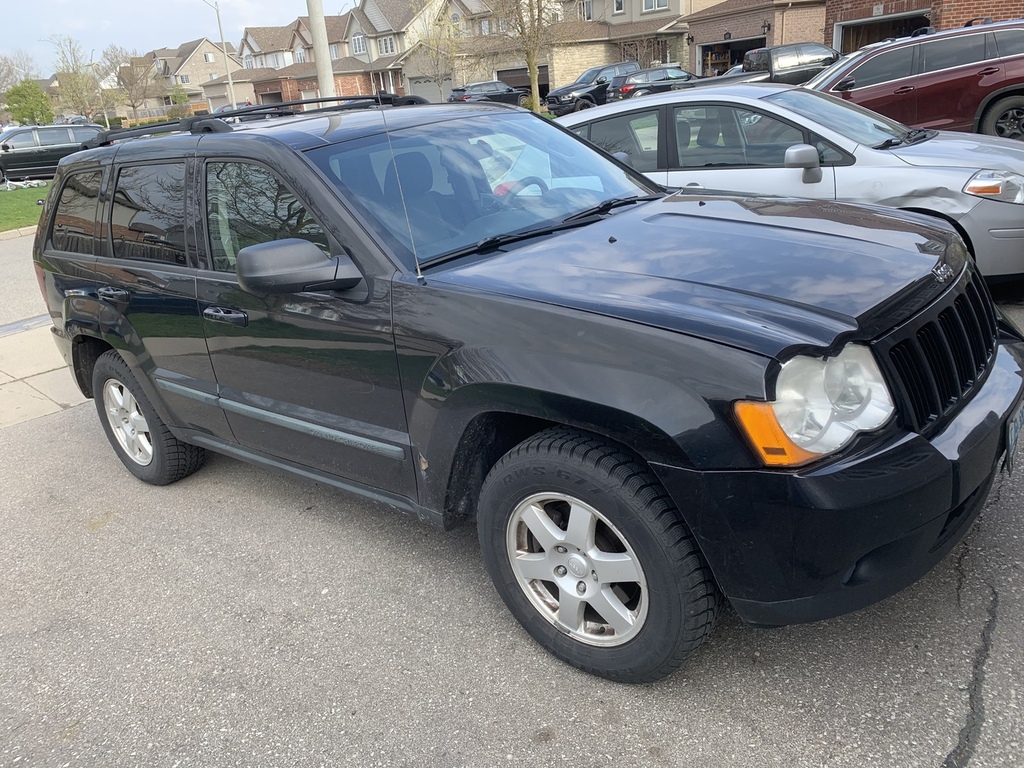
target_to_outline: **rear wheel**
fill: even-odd
[[[647,95],[651,92],[650,91],[644,90],[638,90],[633,94],[633,98],[635,98]]]
[[[526,107],[529,101],[530,97],[524,94],[519,96],[517,102],[519,107]]]
[[[109,351],[99,357],[94,368],[92,381],[95,405],[103,428],[118,457],[130,472],[143,481],[156,485],[164,485],[177,481],[199,469],[205,460],[205,449],[182,442],[173,436],[152,407],[131,371],[117,352]]]
[[[997,101],[986,111],[981,123],[981,132],[990,135],[1019,140],[1024,139],[1024,96],[1010,96]]]
[[[547,430],[513,449],[489,472],[481,492],[478,526],[485,563],[498,591],[515,617],[539,643],[562,660],[591,673],[620,682],[639,683],[656,680],[672,672],[701,645],[712,629],[722,600],[708,567],[667,494],[647,467],[631,456],[598,439],[561,428]]]

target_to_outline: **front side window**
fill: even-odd
[[[395,42],[393,36],[389,36],[378,39],[377,43],[378,51],[378,55],[382,56],[389,55],[393,55],[395,52]]]
[[[118,175],[111,211],[111,235],[115,257],[182,264],[186,263],[184,209],[185,163],[161,163],[159,164],[123,167]]]
[[[1024,54],[1024,29],[1009,29],[1005,30],[998,30],[994,32],[998,56],[1002,57],[1011,56]]]
[[[979,62],[985,60],[985,34],[975,34],[955,37],[921,44],[920,48],[922,60],[922,72],[932,72],[957,66]]]
[[[716,106],[677,107],[674,111],[674,127],[679,168],[699,168],[719,166],[742,166],[746,162],[740,130],[735,109]]]
[[[366,54],[366,40],[365,35],[361,34],[353,35],[352,42],[353,53],[358,54]]]
[[[85,172],[71,175],[67,178],[59,197],[53,223],[51,238],[52,247],[57,250],[88,255],[97,255],[95,223],[101,178],[101,172]]]
[[[25,130],[13,134],[3,139],[2,144],[13,149],[23,149],[36,146],[36,142],[32,130]]]
[[[867,60],[851,72],[855,80],[855,89],[874,85],[909,76],[912,74],[914,46],[908,46],[881,53]]]
[[[330,247],[323,229],[296,197],[270,170],[254,164],[237,162],[209,162],[206,167],[206,209],[209,240],[213,270],[234,273],[238,251],[247,246],[289,238],[299,238],[315,243],[329,257]]]

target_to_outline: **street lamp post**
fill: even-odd
[[[216,0],[212,3],[207,0],[201,0],[206,4],[215,10],[217,19],[218,27],[221,43],[222,52],[224,56],[230,102],[230,108],[234,109],[237,104],[231,72],[231,63],[227,52],[225,40],[222,27],[219,9],[219,0]]]

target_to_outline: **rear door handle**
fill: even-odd
[[[982,70],[977,73],[978,76],[984,76],[994,74],[1000,71],[998,67],[989,67]]]
[[[112,302],[124,303],[128,301],[129,297],[128,291],[121,289],[108,286],[98,288],[97,293],[100,298]]]
[[[913,86],[904,86],[897,89],[892,93],[895,95],[903,95],[912,92],[916,88]]]
[[[203,312],[203,316],[210,321],[224,323],[243,327],[247,326],[248,322],[247,313],[236,310],[214,306],[206,308]]]

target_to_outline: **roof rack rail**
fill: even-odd
[[[99,132],[96,136],[82,143],[82,149],[90,149],[109,145],[115,140],[172,132],[197,134],[230,132],[232,127],[220,119],[207,114],[182,118],[178,120],[167,121],[126,129],[111,129]]]
[[[931,26],[925,26],[914,30],[909,37],[915,37],[933,34],[937,31],[935,27]]]
[[[976,22],[983,24],[989,24],[993,23],[993,18],[986,16],[984,17],[977,17],[970,20],[964,24],[965,27],[969,27],[974,26]]]

